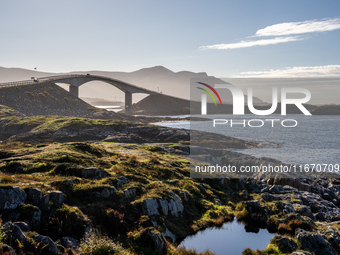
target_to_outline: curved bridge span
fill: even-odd
[[[143,93],[151,95],[159,94],[158,92],[152,91],[126,82],[111,78],[107,77],[87,74],[71,74],[69,75],[60,75],[44,77],[37,78],[33,78],[30,80],[21,81],[4,83],[0,83],[0,88],[3,87],[15,86],[28,85],[40,83],[50,82],[55,83],[61,83],[66,84],[70,86],[69,92],[74,96],[79,97],[79,87],[84,84],[91,81],[101,81],[112,85],[121,90],[125,93],[125,113],[132,113],[132,93]]]

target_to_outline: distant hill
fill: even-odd
[[[117,79],[134,84],[141,87],[152,90],[162,92],[163,94],[185,99],[190,100],[190,79],[192,78],[208,80],[210,84],[226,83],[225,82],[213,76],[209,76],[204,72],[197,73],[186,71],[174,72],[162,66],[154,66],[156,67],[145,68],[132,72],[110,72],[102,71],[70,72],[72,73],[89,74],[104,76]],[[98,98],[113,101],[124,101],[124,93],[110,85],[100,82],[90,82],[80,87],[80,97],[89,98]],[[31,70],[16,68],[6,68],[0,67],[0,83],[5,82],[30,79],[32,77],[36,77],[56,75],[56,73],[39,72]],[[224,103],[232,103],[232,98],[230,92],[226,90],[220,93],[222,99]],[[144,94],[133,94],[133,101],[136,102],[147,96]],[[254,103],[262,103],[262,99],[254,98]],[[68,89],[67,87],[63,86],[63,88]]]

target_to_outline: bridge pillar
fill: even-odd
[[[71,85],[70,84],[69,91],[73,96],[78,97],[79,97],[79,87]]]
[[[128,113],[132,113],[132,93],[130,92],[125,92],[125,113],[130,114]]]

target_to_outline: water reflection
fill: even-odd
[[[259,249],[265,249],[269,243],[271,238],[272,238],[276,235],[270,233],[265,229],[253,228],[249,225],[245,228],[244,224],[239,222],[235,219],[233,222],[225,223],[219,228],[215,227],[206,229],[184,239],[180,244],[185,246],[186,248],[195,249],[199,252],[203,252],[208,249],[218,255],[241,255],[244,250],[248,247],[254,250]],[[258,233],[256,233],[248,231],[254,231]]]

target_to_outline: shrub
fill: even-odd
[[[5,183],[3,184],[10,183],[14,182],[14,179],[11,177],[7,175],[3,176],[0,178],[0,183]]]
[[[83,241],[80,246],[79,250],[79,254],[82,255],[86,255],[90,254],[95,255],[112,255],[116,254],[127,255],[131,255],[133,254],[129,251],[125,249],[119,244],[115,243],[110,239],[107,237],[102,237],[94,235],[91,236],[91,237]]]

